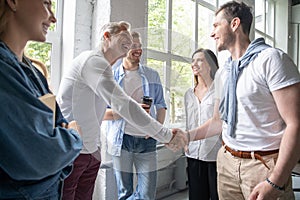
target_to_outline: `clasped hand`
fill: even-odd
[[[173,136],[169,143],[165,145],[168,147],[168,148],[175,152],[183,148],[186,148],[188,144],[188,140],[187,133],[179,129],[172,129]]]

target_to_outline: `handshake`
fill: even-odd
[[[185,151],[187,151],[189,140],[189,133],[181,130],[179,129],[172,129],[173,136],[169,143],[166,144],[166,148],[167,147],[173,151],[177,151],[183,148],[184,148]]]

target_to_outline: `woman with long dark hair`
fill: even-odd
[[[214,108],[214,77],[218,67],[218,62],[216,56],[211,50],[200,48],[193,53],[191,66],[194,77],[194,87],[188,89],[185,94],[184,98],[185,102],[186,120],[186,127],[187,131],[196,128],[212,117]],[[191,142],[190,141],[188,151],[186,153],[188,164],[188,174],[189,196],[189,200],[196,200],[200,199],[207,200],[218,200],[217,187],[216,159],[218,150],[221,146],[221,140],[219,135],[205,139]]]

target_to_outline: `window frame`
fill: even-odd
[[[56,18],[57,20],[54,31],[49,31],[46,37],[46,43],[50,43],[52,45],[51,52],[50,60],[51,66],[50,83],[49,83],[54,95],[57,91],[60,83],[62,70],[61,71],[62,50],[62,37],[63,15],[63,11],[64,1],[56,0]]]
[[[164,74],[161,81],[164,87],[164,94],[166,102],[168,108],[170,108],[171,102],[170,104],[171,84],[171,78],[172,62],[182,62],[190,64],[192,59],[189,57],[174,54],[172,51],[172,35],[173,9],[172,11],[173,5],[173,0],[166,0],[166,16],[167,14],[166,21],[167,27],[166,36],[165,44],[166,50],[164,51],[160,51],[152,49],[147,48],[145,54],[147,58],[160,61],[165,63],[163,70]],[[202,6],[214,12],[217,8],[217,6],[211,4],[206,1],[202,0],[194,0],[196,1],[191,0],[194,4],[195,19],[193,27],[194,33],[192,40],[195,41],[192,51],[193,53],[198,47],[198,15],[199,17],[198,6]],[[185,128],[185,122],[177,124],[175,122],[174,124],[170,122],[171,114],[170,115],[171,109],[167,109],[165,125],[178,128]],[[218,6],[219,1],[217,0],[216,3]],[[216,47],[212,51],[216,52]],[[212,29],[212,26],[207,28]],[[147,63],[147,59],[143,59],[146,61]],[[190,78],[193,80],[193,77]]]
[[[263,37],[269,45],[273,46],[274,47],[276,43],[275,39],[276,21],[276,10],[275,8],[276,4],[277,3],[272,0],[260,0],[263,1],[263,15],[260,17],[262,17],[263,27],[264,27],[263,30],[260,30],[255,27],[255,37],[256,39],[258,34],[260,36],[258,37]],[[267,9],[267,5],[268,3],[272,3],[273,5],[273,10],[274,11],[266,13]],[[267,28],[265,28],[269,25],[270,27],[270,23],[274,23],[271,25],[273,28],[274,29],[270,31],[273,33],[273,35],[268,34],[267,32]],[[271,17],[275,20],[269,20],[267,19],[271,16],[267,16],[268,14],[269,13],[273,13],[273,15]],[[254,25],[256,25],[256,16],[254,15],[255,18]],[[256,5],[256,3],[254,4]],[[256,8],[256,6],[254,7]],[[268,24],[267,22],[268,20]]]

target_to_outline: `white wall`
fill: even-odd
[[[91,35],[93,15],[93,0],[64,0],[63,23],[62,55],[61,70],[63,74],[70,65],[74,57],[75,57],[83,51],[87,50],[92,48]]]
[[[76,56],[81,52],[87,49],[93,48],[97,46],[99,42],[99,35],[101,27],[106,23],[113,21],[127,21],[132,24],[132,29],[144,29],[146,25],[147,20],[145,14],[147,10],[147,0],[102,0],[94,1],[96,0],[76,0],[76,2],[73,0],[65,0],[64,19],[64,30],[67,32],[72,32],[75,34],[69,36],[65,34],[66,39],[71,40],[73,37],[74,47],[74,56]],[[74,6],[76,10],[74,11]]]
[[[111,7],[110,0],[97,0],[94,6],[94,10],[92,24],[92,47],[94,48],[98,46],[99,44],[99,36],[101,27],[106,23],[110,21],[111,21]]]

